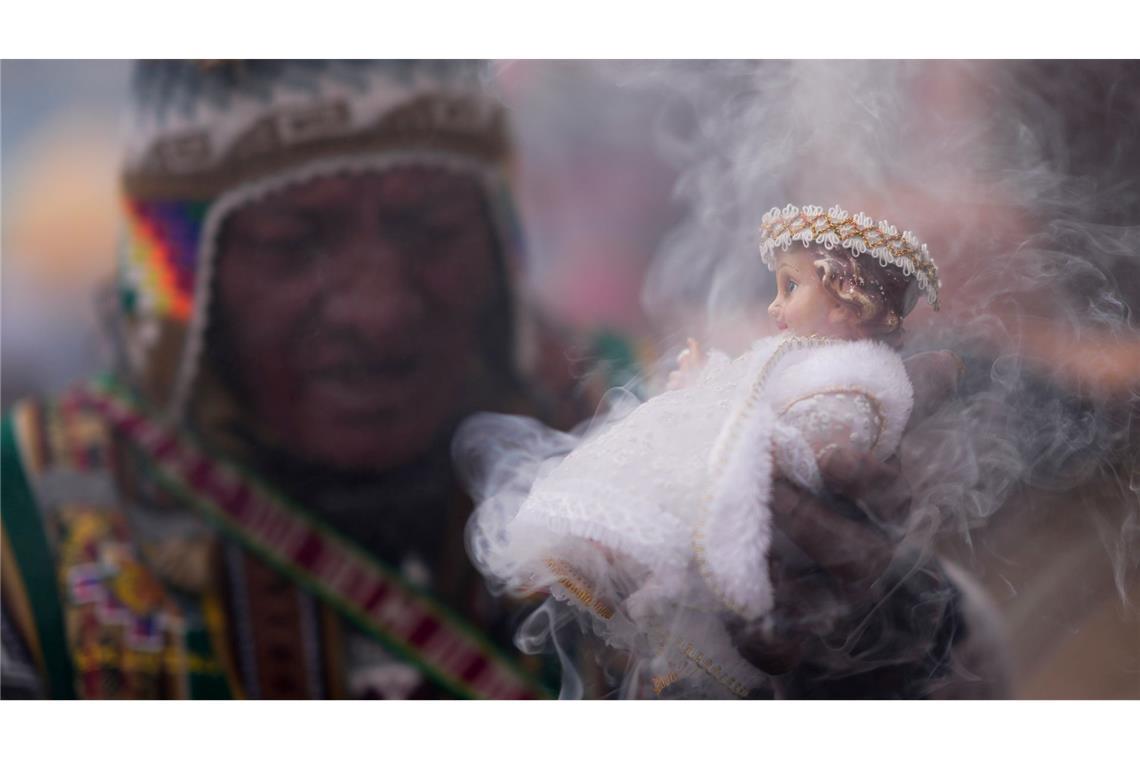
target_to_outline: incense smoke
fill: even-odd
[[[935,315],[922,303],[906,321],[905,355],[929,349],[952,349],[966,365],[956,398],[913,425],[901,448],[902,467],[914,495],[896,561],[929,556],[950,542],[970,547],[975,533],[1012,510],[1032,509],[1036,492],[1098,493],[1090,509],[1122,604],[1133,604],[1140,563],[1140,481],[1136,427],[1140,380],[1140,337],[1134,309],[1140,302],[1140,65],[1131,62],[762,62],[606,63],[597,66],[619,88],[660,98],[654,145],[678,173],[674,197],[685,213],[656,253],[643,290],[643,306],[656,328],[662,359],[645,380],[656,388],[688,335],[735,353],[770,329],[763,313],[775,287],[756,252],[758,220],[769,208],[791,202],[860,210],[914,232],[928,244],[942,272],[944,309]],[[532,480],[592,433],[622,416],[638,402],[626,391],[612,393],[595,420],[566,436],[519,418],[478,419],[460,431],[455,457],[478,501],[510,510]],[[528,623],[519,641],[530,652],[554,645],[567,672],[563,697],[582,693],[565,639],[576,627],[552,599]],[[884,631],[873,662],[890,661],[890,634]],[[825,625],[830,616],[825,604],[814,609],[812,622]],[[479,566],[482,536],[470,534],[472,557]],[[622,694],[636,676],[626,672]]]

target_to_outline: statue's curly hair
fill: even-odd
[[[910,283],[900,268],[893,266],[882,266],[872,255],[853,256],[851,251],[838,248],[829,250],[821,246],[811,246],[816,258],[813,263],[826,290],[854,312],[857,326],[867,331],[874,337],[896,348],[901,345],[903,334],[902,322],[905,311],[907,293]]]

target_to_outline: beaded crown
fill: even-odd
[[[883,266],[897,266],[926,297],[928,302],[938,310],[940,283],[937,268],[927,248],[911,231],[901,231],[885,220],[875,221],[863,213],[850,214],[838,206],[833,206],[825,212],[820,206],[795,206],[790,204],[782,208],[774,207],[762,217],[760,232],[761,258],[770,269],[775,269],[775,249],[788,250],[794,241],[801,241],[805,247],[813,243],[821,245],[829,250],[839,247],[849,250],[854,257],[864,254],[872,256]]]

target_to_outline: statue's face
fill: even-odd
[[[785,252],[776,252],[777,295],[768,308],[769,314],[781,331],[786,330],[797,336],[852,337],[851,313],[839,303],[823,285],[814,264],[816,256],[812,250],[805,248],[793,248]]]
[[[481,188],[475,179],[436,168],[408,167],[370,174],[353,174],[313,180],[237,210],[225,223],[220,239],[215,286],[220,368],[261,428],[290,453],[315,463],[342,469],[378,470],[401,464],[422,453],[463,410],[484,356],[485,336],[479,334],[489,305],[506,299],[504,279]]]

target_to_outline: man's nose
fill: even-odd
[[[373,236],[347,242],[330,260],[328,266],[336,270],[328,273],[327,315],[330,320],[361,329],[384,331],[404,329],[413,326],[423,313],[424,305],[411,257],[392,242]]]

